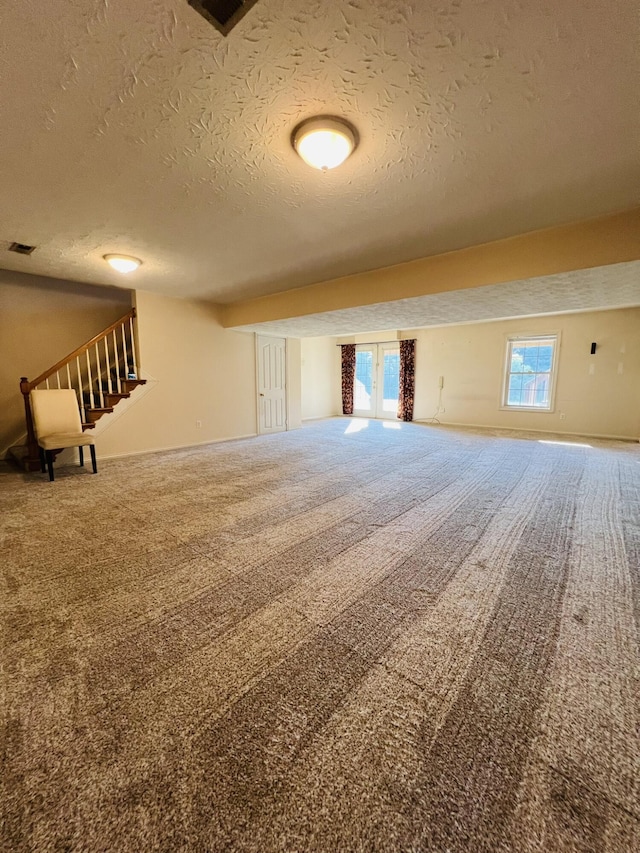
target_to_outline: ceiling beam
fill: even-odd
[[[226,327],[235,327],[421,296],[491,285],[632,261],[640,260],[640,207],[613,215],[542,230],[367,272],[361,273],[262,297],[234,302],[221,307],[221,322]]]

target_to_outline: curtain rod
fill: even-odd
[[[354,345],[358,346],[359,345],[363,346],[372,345],[391,343],[399,343],[403,340],[417,340],[415,339],[394,339],[396,340],[379,341],[362,343],[350,344],[336,344],[336,346],[343,346]]]

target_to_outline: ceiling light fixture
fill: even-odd
[[[332,169],[342,164],[350,155],[358,144],[358,134],[354,127],[343,119],[331,116],[320,116],[305,120],[296,127],[292,134],[292,145],[302,159],[309,165],[322,171]]]
[[[110,266],[122,274],[127,274],[137,269],[142,264],[141,260],[131,256],[116,254],[105,254],[104,258]]]

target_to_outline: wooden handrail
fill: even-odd
[[[23,378],[21,382],[21,390],[23,394],[28,395],[32,389],[36,387],[67,364],[84,353],[91,347],[103,339],[110,333],[121,326],[128,320],[135,318],[135,308],[132,308],[129,312],[81,346],[69,354],[43,373],[33,380],[29,381]]]

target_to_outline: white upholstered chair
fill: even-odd
[[[35,430],[40,453],[41,467],[45,472],[45,459],[50,481],[54,481],[53,460],[55,451],[66,448],[79,447],[80,466],[84,465],[83,446],[90,446],[93,473],[97,473],[94,439],[91,435],[83,432],[78,404],[75,391],[71,389],[53,389],[51,390],[32,390],[31,395],[31,405]]]

